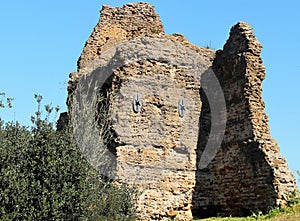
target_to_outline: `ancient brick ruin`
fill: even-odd
[[[176,220],[188,220],[195,216],[232,215],[245,215],[258,210],[265,211],[274,206],[279,206],[285,203],[291,193],[297,190],[296,182],[275,140],[271,137],[264,103],[262,99],[262,81],[265,77],[265,70],[260,54],[262,47],[254,35],[252,28],[242,21],[232,27],[229,38],[223,49],[216,51],[196,46],[188,42],[183,35],[175,34],[171,35],[165,34],[161,21],[151,5],[146,3],[132,3],[119,8],[103,6],[99,22],[88,40],[78,61],[78,69],[76,73],[71,73],[68,90],[70,97],[68,104],[72,113],[72,97],[82,76],[97,76],[109,73],[102,89],[117,95],[109,99],[107,108],[115,110],[109,122],[114,135],[108,143],[110,151],[117,157],[116,168],[119,182],[135,185],[141,192],[137,204],[139,220],[162,220],[172,218]],[[205,78],[214,72],[222,90],[226,111],[226,127],[224,136],[212,161],[204,168],[198,166],[213,128],[211,104],[204,89]],[[137,112],[132,106],[132,100],[138,93],[141,97],[141,109]],[[178,101],[186,103],[185,116],[178,115]]]

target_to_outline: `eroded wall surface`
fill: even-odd
[[[231,28],[230,36],[225,45],[223,50],[219,50],[213,63],[213,69],[222,87],[226,101],[227,115],[227,124],[225,134],[221,148],[211,164],[206,169],[197,171],[197,182],[194,201],[195,205],[195,212],[212,215],[216,215],[217,211],[221,214],[228,215],[232,214],[239,215],[245,215],[257,210],[266,211],[271,207],[281,205],[288,199],[290,193],[297,189],[293,175],[289,169],[286,161],[279,151],[279,147],[275,140],[271,137],[267,115],[265,113],[265,105],[262,99],[262,85],[266,72],[260,55],[262,47],[256,38],[251,27],[242,21]],[[209,105],[203,93],[204,100],[199,145],[200,154],[207,141],[210,128],[210,112]]]
[[[260,54],[262,47],[256,38],[251,27],[244,22],[240,22],[231,29],[230,36],[222,50],[214,51],[210,49],[197,47],[186,40],[183,35],[176,34],[170,35],[165,34],[159,17],[155,12],[154,7],[146,3],[125,4],[122,8],[113,8],[109,6],[103,6],[99,22],[88,40],[78,61],[78,72],[70,74],[69,90],[70,98],[76,89],[78,80],[91,73],[101,75],[99,67],[104,67],[121,54],[129,56],[130,52],[138,54],[140,57],[115,69],[106,84],[106,90],[116,95],[110,99],[108,107],[113,114],[110,120],[114,136],[111,144],[117,160],[116,168],[120,182],[131,183],[142,191],[137,203],[140,220],[156,220],[173,218],[185,220],[191,219],[193,215],[207,216],[220,214],[225,215],[243,215],[256,210],[267,211],[270,207],[283,204],[289,198],[289,194],[297,189],[294,177],[282,155],[276,142],[271,136],[262,98],[262,82],[266,74]],[[226,104],[226,115],[227,119],[224,137],[216,155],[210,164],[205,168],[199,168],[198,163],[206,147],[212,127],[210,103],[201,87],[201,79],[211,72],[206,72],[211,67],[220,84]],[[137,93],[141,95],[143,103],[140,112],[135,112],[132,107],[132,100]],[[185,117],[178,116],[178,103],[181,98],[185,99],[187,109]],[[193,62],[202,65],[198,70],[193,69]],[[104,52],[114,49],[110,56],[106,56]],[[71,108],[72,99],[68,99]]]

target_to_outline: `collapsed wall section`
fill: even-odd
[[[229,38],[223,50],[219,50],[213,64],[213,69],[222,87],[226,101],[227,115],[227,124],[224,138],[220,149],[213,161],[206,169],[198,170],[194,201],[195,205],[194,213],[208,216],[220,214],[225,215],[247,215],[254,211],[266,211],[274,206],[280,206],[289,198],[289,194],[297,189],[294,177],[284,158],[279,152],[279,147],[270,134],[268,119],[265,113],[265,107],[262,97],[262,81],[265,77],[265,71],[260,54],[262,47],[254,35],[251,27],[243,21],[232,27]],[[200,120],[199,155],[201,155],[208,139],[211,124],[209,104],[202,92],[202,100],[203,104],[202,115]]]

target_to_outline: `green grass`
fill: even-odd
[[[272,209],[268,214],[264,215],[260,212],[248,217],[238,218],[231,217],[223,218],[216,217],[216,218],[201,219],[196,221],[254,221],[258,220],[279,221],[300,221],[300,198],[296,199],[289,202],[289,206],[280,209],[276,208],[277,209]]]

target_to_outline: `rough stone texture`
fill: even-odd
[[[99,56],[101,52],[112,46],[117,44],[143,35],[154,36],[160,33],[164,33],[163,26],[158,15],[154,11],[154,7],[146,3],[134,3],[125,5],[121,8],[115,8],[105,5],[102,7],[100,19],[99,23],[95,27],[93,32],[88,40],[78,61],[78,69],[84,69],[90,62],[90,61]]]
[[[112,95],[109,100],[111,129],[116,138],[109,146],[117,156],[118,181],[135,185],[141,192],[137,203],[140,219],[145,220],[149,219],[158,220],[168,217],[174,217],[187,220],[191,215],[193,188],[195,184],[197,138],[199,130],[199,120],[201,108],[200,89],[200,77],[210,64],[206,59],[195,51],[179,43],[166,39],[143,37],[121,44],[109,55],[101,55],[99,59],[95,59],[94,64],[97,68],[88,75],[87,79],[96,79],[100,75],[112,71],[105,82],[106,86]],[[140,113],[134,113],[132,106],[133,96],[139,92],[143,98],[143,105]],[[185,116],[181,119],[176,108],[181,97],[186,99],[187,109]],[[111,62],[106,62],[106,57],[111,57]],[[82,87],[78,86],[76,92]],[[74,95],[78,97],[81,93]],[[85,87],[83,91],[88,91]]]
[[[115,72],[114,83],[113,87],[119,88],[119,79],[122,83],[118,98],[113,101],[112,105],[118,110],[117,115],[113,120],[112,126],[118,135],[117,158],[118,156],[118,173],[121,181],[134,184],[138,182],[137,186],[141,189],[142,193],[139,200],[138,209],[142,219],[150,218],[157,220],[167,215],[167,213],[184,213],[184,207],[192,204],[192,192],[195,185],[196,157],[198,124],[201,108],[200,94],[198,92],[200,88],[200,83],[199,79],[195,78],[180,68],[156,61],[146,61],[129,65],[116,72]],[[132,111],[132,99],[135,92],[141,92],[143,99],[143,104],[142,111],[137,114]],[[177,107],[178,101],[183,96],[186,98],[189,105],[185,118],[180,118],[178,114]],[[139,73],[142,67],[143,72]]]
[[[62,112],[64,113],[61,113],[57,122],[57,125],[56,126],[58,131],[60,131],[66,129],[67,124],[68,126],[69,120],[68,113],[66,112]]]
[[[76,88],[76,84],[81,76],[91,71],[90,66],[93,61],[106,50],[119,44],[135,38],[143,36],[158,37],[162,37],[174,41],[181,42],[188,47],[201,53],[205,60],[208,60],[212,62],[215,52],[212,50],[204,48],[200,48],[187,41],[182,34],[165,35],[163,26],[161,22],[158,14],[156,14],[153,6],[147,3],[133,3],[124,5],[122,8],[114,8],[107,5],[103,5],[100,15],[99,21],[89,38],[85,44],[83,51],[79,58],[77,63],[78,67],[77,72],[70,73],[70,79],[68,87],[69,94]]]
[[[254,35],[251,27],[244,22],[240,22],[232,27],[229,38],[223,50],[219,50],[213,64],[214,71],[223,89],[227,108],[227,126],[221,149],[207,169],[197,171],[197,184],[195,189],[194,206],[195,213],[210,215],[232,215],[245,215],[257,210],[266,211],[271,207],[282,205],[288,198],[290,193],[297,189],[292,172],[288,169],[287,162],[279,152],[279,148],[275,140],[271,137],[268,122],[268,118],[265,113],[265,107],[262,97],[262,81],[265,77],[265,71],[260,54],[262,47]],[[204,94],[202,94],[203,104],[201,120],[201,128],[199,144],[199,156],[207,141],[210,128],[210,110]]]
[[[279,206],[285,203],[291,192],[297,190],[295,179],[290,171],[284,158],[279,152],[279,147],[271,136],[261,94],[262,89],[261,84],[266,75],[260,54],[262,47],[248,24],[240,22],[231,29],[230,36],[223,50],[216,51],[191,45],[181,34],[168,35],[164,34],[163,27],[153,7],[146,3],[132,3],[119,8],[103,6],[99,22],[88,40],[78,61],[78,72],[70,74],[69,92],[71,96],[79,79],[91,73],[101,75],[101,70],[121,55],[141,57],[145,55],[151,59],[142,59],[125,62],[118,68],[114,70],[105,87],[113,94],[118,95],[109,100],[109,107],[114,113],[110,120],[114,138],[111,143],[117,158],[117,170],[119,181],[136,185],[141,191],[137,204],[140,220],[162,220],[166,219],[189,220],[194,215],[206,216],[215,215],[245,215],[251,211],[259,210],[266,211],[273,206]],[[221,147],[212,162],[204,169],[197,168],[197,163],[201,157],[209,137],[212,125],[210,105],[204,92],[201,88],[200,78],[204,79],[210,65],[213,69],[223,90],[227,109],[227,122],[225,134]],[[132,108],[133,95],[140,93],[144,99],[141,113],[135,113]],[[186,98],[188,106],[187,114],[182,119],[178,114],[177,108],[178,100],[182,97]],[[196,66],[191,65],[193,60],[201,60],[201,69],[193,70]],[[104,53],[110,49],[112,53]],[[68,103],[71,107],[72,98]],[[149,49],[148,45],[154,47]]]
[[[87,66],[104,51],[111,47],[123,42],[145,35],[150,36],[156,36],[164,32],[163,26],[158,15],[156,14],[152,5],[145,3],[134,3],[125,5],[121,8],[114,8],[108,5],[103,5],[100,15],[100,19],[94,30],[85,45],[82,53],[78,60],[78,72],[76,73],[71,73],[70,77],[74,82],[79,77],[78,74],[84,71]],[[70,84],[69,89],[71,91],[74,85]]]

